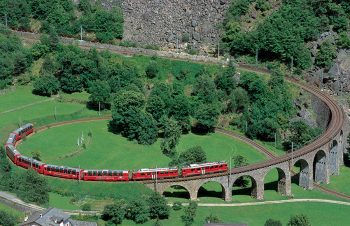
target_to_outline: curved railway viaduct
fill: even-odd
[[[346,116],[340,106],[327,94],[322,92],[316,88],[305,84],[292,78],[287,78],[287,80],[312,94],[319,106],[318,113],[318,120],[326,129],[324,133],[313,142],[291,153],[279,157],[275,157],[267,161],[243,167],[231,169],[229,173],[225,173],[212,175],[204,175],[196,177],[186,178],[180,178],[157,181],[145,181],[146,186],[151,188],[162,194],[170,187],[176,186],[180,186],[187,190],[192,200],[198,199],[198,192],[201,186],[208,182],[213,181],[219,183],[222,188],[222,197],[227,201],[232,200],[232,188],[236,180],[245,176],[250,178],[252,182],[252,186],[251,195],[259,200],[264,198],[264,180],[266,175],[272,170],[277,169],[279,177],[277,190],[283,195],[289,196],[292,195],[291,186],[292,169],[295,165],[300,166],[300,172],[298,175],[299,186],[308,189],[313,189],[314,183],[330,183],[330,175],[338,175],[340,166],[343,164],[343,154],[345,150],[346,135],[349,133],[349,124]],[[127,48],[86,42],[78,42],[79,48],[90,48],[94,47],[98,50],[108,50],[119,54],[132,55],[138,54],[183,59],[193,61],[219,63],[223,63],[211,57],[185,58],[180,54],[175,55],[162,51],[152,51],[140,49]],[[30,42],[35,42],[39,40],[39,35],[26,32],[22,32],[14,31],[22,38]],[[239,65],[240,68],[266,73],[270,72],[265,69],[259,69],[246,65]],[[61,42],[70,44],[77,40],[66,38],[61,38]]]
[[[300,166],[300,172],[297,176],[299,185],[305,189],[313,189],[314,183],[330,183],[330,175],[338,175],[340,167],[343,163],[343,154],[345,150],[346,135],[348,131],[348,121],[341,107],[327,94],[322,92],[316,88],[304,84],[292,78],[287,78],[288,81],[298,86],[304,90],[314,95],[319,103],[320,107],[320,111],[323,111],[323,118],[326,128],[325,132],[313,142],[291,153],[279,157],[275,157],[267,161],[238,168],[234,168],[228,173],[209,175],[187,178],[181,178],[153,181],[146,182],[146,186],[162,194],[169,188],[179,186],[187,190],[192,201],[198,199],[198,191],[206,182],[216,182],[220,184],[222,189],[222,196],[225,201],[232,201],[232,189],[235,182],[242,177],[249,177],[252,185],[251,195],[259,200],[264,199],[264,180],[266,175],[272,170],[277,169],[278,173],[278,180],[277,191],[283,195],[288,196],[292,196],[291,185],[291,179],[294,174],[292,170],[294,166]]]

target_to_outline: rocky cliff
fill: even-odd
[[[108,8],[116,4],[121,4],[124,14],[124,40],[132,41],[144,44],[152,44],[161,46],[167,48],[185,48],[188,44],[192,46],[204,49],[216,46],[218,40],[219,30],[223,20],[226,11],[229,6],[229,0],[138,0],[103,0],[104,6]]]

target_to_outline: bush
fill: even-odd
[[[173,210],[177,211],[182,209],[182,203],[178,201],[177,201],[175,202],[174,202],[172,207],[173,209]]]
[[[86,203],[82,205],[81,209],[84,211],[91,211],[91,204],[87,203]]]
[[[152,61],[147,67],[145,71],[148,78],[152,78],[151,79],[156,77],[157,76],[159,72],[159,68],[157,63],[154,61]]]
[[[13,216],[9,214],[4,211],[0,210],[0,225],[9,226],[14,226],[16,223],[16,218]]]
[[[265,222],[264,226],[282,226],[282,225],[281,221],[277,220],[269,219]]]
[[[196,146],[191,148],[190,148],[180,154],[179,159],[180,160],[178,160],[180,164],[200,163],[206,162],[207,160],[206,154],[202,148],[201,146]]]
[[[187,33],[186,33],[182,35],[182,42],[189,42],[190,39],[190,35]]]
[[[57,94],[59,90],[60,85],[58,79],[52,75],[45,75],[41,76],[34,81],[33,86],[34,87],[33,92],[36,94],[44,96],[49,96]]]

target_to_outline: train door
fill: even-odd
[[[201,174],[205,174],[205,167],[204,167],[202,168],[201,169]]]

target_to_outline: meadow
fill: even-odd
[[[151,145],[140,145],[135,142],[130,141],[120,135],[116,135],[108,131],[108,120],[99,121],[73,124],[59,127],[54,127],[36,134],[29,138],[18,146],[19,151],[24,154],[30,156],[32,151],[36,151],[40,153],[42,161],[53,164],[75,167],[80,167],[86,169],[132,169],[162,167],[167,167],[171,159],[162,154],[160,147],[161,138],[155,143]],[[192,133],[181,136],[177,149],[180,152],[195,146],[202,146],[207,155],[207,161],[219,161],[224,160],[228,162],[231,155],[241,155],[246,157],[249,163],[261,161],[267,157],[258,152],[248,145],[238,140],[233,139],[225,135],[216,133],[207,135],[198,135]],[[77,146],[77,141],[83,137],[86,149]],[[93,135],[88,136],[89,132]]]

